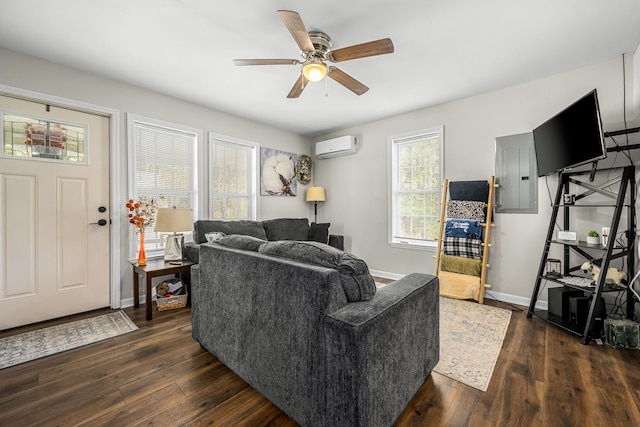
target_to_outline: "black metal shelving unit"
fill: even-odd
[[[594,185],[587,179],[580,180],[581,176],[594,174],[588,171],[578,172],[564,172],[560,174],[558,187],[543,251],[527,315],[528,319],[535,316],[548,321],[571,333],[581,336],[583,344],[589,344],[591,339],[590,334],[598,301],[603,293],[612,292],[626,292],[626,317],[632,320],[634,313],[634,303],[632,291],[627,287],[620,287],[606,283],[606,273],[611,260],[628,256],[626,273],[629,281],[634,277],[634,245],[636,233],[635,204],[636,193],[635,174],[635,166],[631,166],[598,170],[597,173],[617,174],[616,179],[609,179],[602,188]],[[578,330],[575,326],[550,317],[547,310],[536,310],[535,306],[544,281],[580,290],[586,293],[591,293],[592,297],[584,330]],[[554,230],[560,211],[563,211],[563,230],[570,230],[570,210],[586,208],[609,208],[613,209],[609,238],[606,246],[588,244],[583,241],[570,241],[553,239]],[[597,283],[588,287],[572,285],[544,274],[549,256],[549,251],[552,244],[563,245],[563,276],[571,276],[572,272],[580,270],[580,265],[570,266],[570,253],[575,253],[585,260],[594,259],[589,251],[600,251],[602,255],[601,271]],[[616,240],[622,215],[625,210],[627,219],[626,229],[628,246],[620,246]],[[570,184],[583,191],[575,196],[575,204],[562,204],[563,194],[570,194]],[[612,200],[612,203],[599,203],[589,204],[585,199],[595,194],[601,195]],[[619,184],[617,192],[610,190],[615,184]]]

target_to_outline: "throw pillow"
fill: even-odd
[[[482,255],[482,240],[470,239],[458,237],[445,237],[443,241],[444,253],[448,255],[458,256],[476,259],[481,259]]]
[[[227,235],[238,234],[247,235],[266,240],[266,236],[265,231],[260,221],[244,220],[223,221],[219,220],[199,220],[194,223],[194,237],[195,243],[205,243],[206,239],[205,234],[212,232],[221,232]]]
[[[482,264],[480,260],[448,255],[442,255],[441,260],[441,270],[444,271],[455,273],[480,277],[481,275]]]
[[[215,242],[223,246],[242,250],[253,251],[258,252],[261,245],[266,241],[252,236],[244,235],[238,235],[231,235],[225,236]]]
[[[267,240],[271,241],[286,240],[297,240],[304,241],[308,240],[309,234],[309,224],[308,219],[304,218],[298,219],[281,218],[277,219],[267,220],[262,221]]]
[[[482,240],[482,226],[480,221],[467,219],[447,219],[445,223],[445,237],[458,237],[472,239]]]
[[[487,181],[451,181],[449,184],[449,194],[451,200],[460,200],[485,202],[488,200],[489,186]]]
[[[447,204],[447,218],[456,218],[473,219],[481,221],[484,221],[485,217],[485,203],[476,201],[470,201],[450,200]]]
[[[309,235],[308,240],[328,244],[329,240],[329,231],[330,223],[323,223],[317,224],[319,223],[312,222],[309,231]]]
[[[365,262],[356,256],[337,249],[323,243],[311,241],[278,241],[266,243],[259,248],[259,252],[270,255],[290,259],[296,261],[335,269],[339,273],[342,286],[348,301],[353,302],[371,300],[375,294],[376,290],[375,282],[369,271]]]
[[[223,237],[225,237],[225,233],[219,232],[213,232],[209,233],[205,233],[205,237],[207,241],[207,243],[212,243],[212,242],[220,240]]]

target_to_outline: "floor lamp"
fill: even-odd
[[[193,215],[191,209],[163,208],[159,208],[156,213],[156,217],[154,231],[161,233],[174,233],[167,236],[165,246],[165,251],[164,258],[165,262],[181,262],[184,257],[183,251],[184,249],[184,237],[183,233],[193,231]]]
[[[325,195],[325,191],[324,187],[316,186],[312,186],[307,190],[306,197],[306,202],[314,202],[315,223],[317,223],[317,206],[318,202],[322,202],[326,201]]]

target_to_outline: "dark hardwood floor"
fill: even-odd
[[[0,426],[202,426],[293,426],[298,425],[265,399],[199,345],[191,336],[191,313],[189,308],[156,313],[152,321],[146,322],[143,308],[124,310],[141,330],[81,348],[9,368],[0,371]],[[566,333],[538,319],[526,319],[525,311],[514,311],[505,341],[487,392],[481,392],[435,373],[426,381],[397,421],[396,426],[640,426],[640,350],[616,350],[606,346],[581,345],[578,337]],[[0,337],[33,329],[26,327],[0,332]],[[512,309],[510,305],[486,299],[488,305]],[[49,326],[70,319],[47,322]],[[97,312],[72,317],[74,320]]]

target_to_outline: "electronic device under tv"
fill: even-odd
[[[538,175],[540,177],[589,163],[594,163],[593,175],[596,161],[606,158],[607,154],[604,142],[604,138],[596,88],[589,93],[566,108],[533,130],[534,145],[536,156]]]

